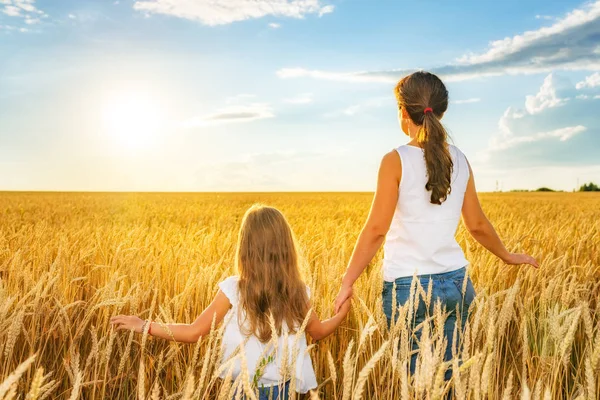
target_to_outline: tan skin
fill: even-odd
[[[202,337],[210,333],[211,326],[214,318],[216,326],[220,324],[231,307],[229,300],[220,289],[211,303],[192,324],[168,324],[164,325],[154,322],[151,323],[150,331],[152,336],[159,337],[168,340],[187,343],[195,343]],[[350,310],[351,302],[350,297],[343,302],[339,309],[333,317],[322,322],[313,310],[305,330],[314,340],[319,340],[331,335],[344,319]],[[118,330],[133,330],[138,333],[142,333],[144,320],[136,316],[130,315],[118,315],[110,319],[110,323]],[[167,327],[171,334],[166,330],[163,326]]]
[[[335,301],[336,312],[353,293],[353,285],[373,258],[383,243],[390,226],[398,199],[398,189],[402,174],[402,169],[399,154],[395,150],[386,154],[382,159],[378,175],[377,187],[369,215],[356,244],[346,272],[342,280],[341,288]],[[514,265],[527,264],[538,269],[538,263],[534,258],[527,254],[512,253],[507,250],[490,222],[484,213],[479,202],[474,181],[473,172],[469,164],[470,176],[466,190],[462,208],[462,219],[465,226],[472,236],[489,251],[507,264]],[[411,138],[408,144],[413,146],[420,147],[416,138],[420,127],[413,122],[405,110],[401,109],[398,113],[402,131]]]

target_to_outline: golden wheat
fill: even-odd
[[[225,364],[220,365],[222,325],[193,345],[179,344],[111,329],[107,320],[114,314],[135,314],[160,324],[192,321],[210,303],[221,280],[235,273],[233,266],[237,229],[243,212],[255,201],[276,206],[286,214],[302,246],[304,278],[311,289],[314,310],[324,318],[330,316],[340,280],[368,210],[373,194],[160,194],[4,193],[0,195],[0,369],[0,398],[75,399],[181,399],[209,399],[256,398],[256,392],[242,352],[235,352]],[[530,252],[540,260],[541,269],[505,265],[476,244],[461,225],[456,236],[471,263],[469,269],[477,294],[462,343],[449,343],[461,358],[442,363],[444,309],[431,302],[431,287],[423,288],[414,279],[408,303],[393,310],[399,320],[388,330],[382,308],[381,253],[355,285],[355,300],[349,318],[334,335],[310,347],[320,387],[302,398],[343,399],[442,399],[448,393],[474,400],[509,398],[557,399],[600,398],[600,227],[600,195],[584,193],[481,194],[483,207],[510,250]],[[409,329],[422,298],[431,316],[421,327],[420,340]],[[300,354],[289,348],[278,349],[275,336],[270,345],[284,353],[284,374],[294,382],[293,363]],[[415,376],[408,375],[414,341],[424,349],[417,356]],[[242,374],[232,382],[233,364],[242,364]],[[457,371],[449,382],[442,379],[447,368]]]

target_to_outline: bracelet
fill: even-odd
[[[148,320],[145,320],[143,324],[141,329],[141,333],[143,334],[147,325],[149,325],[148,328],[148,335],[151,335],[151,331],[152,321]]]

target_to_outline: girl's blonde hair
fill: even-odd
[[[245,214],[239,232],[236,255],[236,265],[240,278],[239,285],[240,303],[245,315],[245,321],[239,325],[247,328],[246,334],[253,334],[263,343],[268,342],[272,333],[268,315],[273,317],[277,334],[280,335],[285,322],[289,333],[294,333],[303,321],[308,311],[309,303],[307,289],[301,278],[299,267],[299,258],[296,242],[292,231],[284,215],[275,208],[254,204]]]

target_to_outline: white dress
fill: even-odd
[[[227,363],[231,356],[242,343],[244,347],[244,357],[236,357],[232,364],[223,366],[220,377],[225,379],[229,375],[234,381],[241,372],[241,366],[244,359],[249,373],[249,378],[252,383],[257,369],[270,355],[273,360],[262,367],[262,374],[258,381],[258,387],[282,384],[280,372],[284,358],[284,349],[287,349],[287,359],[290,364],[295,350],[297,355],[295,367],[296,391],[300,393],[305,393],[309,390],[317,387],[317,382],[310,355],[307,351],[307,343],[305,334],[298,335],[294,334],[287,335],[287,347],[284,335],[279,336],[276,350],[273,345],[261,343],[255,335],[246,336],[242,331],[238,321],[244,321],[243,310],[239,307],[238,276],[232,276],[219,283],[219,287],[229,300],[232,306],[224,319],[225,327],[222,341],[223,351],[222,363]],[[238,317],[238,313],[242,313],[240,320]],[[310,291],[306,288],[310,297]]]

